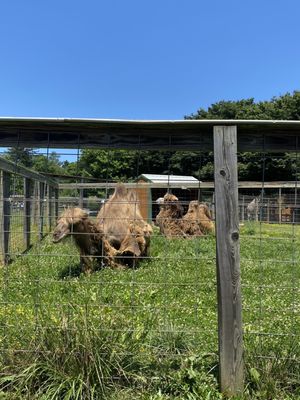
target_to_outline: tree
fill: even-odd
[[[28,168],[32,168],[33,164],[33,160],[36,153],[33,149],[29,148],[21,148],[17,147],[15,148],[8,148],[4,155],[4,158],[17,164]]]
[[[256,103],[253,98],[245,99],[237,101],[221,101],[210,106],[207,110],[200,108],[196,113],[185,117],[187,119],[237,119],[292,120],[300,120],[300,92],[296,91],[292,94],[288,93],[278,97],[274,97],[269,101],[261,101]],[[239,179],[244,180],[263,180],[294,180],[299,175],[300,167],[300,163],[295,154],[286,153],[266,154],[251,153],[247,152],[238,154],[238,162]],[[212,159],[200,168],[199,175],[202,179],[213,179]],[[191,162],[193,157],[191,155]]]
[[[51,152],[50,154],[46,156],[42,154],[36,154],[34,158],[33,159],[32,168],[38,172],[42,173],[46,173],[63,174],[64,172],[63,167],[62,169],[62,164],[59,159],[59,155],[55,152]]]
[[[83,150],[80,157],[78,166],[80,171],[83,176],[91,176],[104,181],[107,180],[113,180],[128,181],[136,178],[143,173],[168,173],[169,170],[170,158],[174,152],[169,152],[149,151],[105,150]]]
[[[262,101],[255,103],[254,98],[245,99],[237,101],[221,101],[212,105],[206,110],[201,108],[194,114],[184,117],[187,119],[248,119],[271,120],[278,120],[282,119],[287,120],[300,120],[300,91],[296,91],[292,94],[288,93],[282,96],[274,97],[269,101]]]

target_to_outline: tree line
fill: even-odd
[[[42,173],[52,173],[66,175],[79,175],[85,177],[91,177],[101,180],[121,180],[126,181],[134,179],[142,173],[191,175],[202,180],[213,180],[213,152],[176,151],[172,152],[148,151],[108,150],[93,150],[85,149],[81,150],[77,162],[61,161],[58,153],[54,152],[47,154],[42,154],[32,149],[17,149],[9,148],[4,156],[13,161]],[[210,106],[206,109],[202,108],[191,114],[184,117],[186,119],[253,119],[276,120],[300,120],[300,92],[296,91],[275,97],[268,101],[261,101],[257,102],[252,98],[235,101],[220,101]],[[295,180],[299,174],[299,158],[297,154],[289,153],[264,154],[244,152],[238,154],[238,168],[240,180],[262,180],[263,175],[265,180]]]

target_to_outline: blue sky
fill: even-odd
[[[0,2],[0,116],[81,117],[139,119],[178,119],[214,102],[252,97],[258,100],[267,100],[274,96],[300,89],[300,1],[254,0],[250,1],[224,0],[207,1],[197,0],[84,0],[12,0]]]

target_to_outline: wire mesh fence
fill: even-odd
[[[49,141],[47,148],[39,149],[32,158],[45,157],[44,174],[27,188],[20,170],[3,171],[11,177],[6,190],[2,185],[1,242],[5,264],[1,271],[1,294],[2,366],[11,368],[14,363],[24,366],[34,362],[51,363],[71,376],[71,369],[86,369],[87,394],[100,378],[103,393],[113,388],[139,390],[151,387],[156,393],[162,391],[171,396],[178,396],[176,381],[188,378],[177,375],[186,371],[210,370],[211,380],[208,384],[213,385],[217,377],[218,353],[218,310],[216,268],[216,243],[214,229],[210,233],[196,224],[203,218],[197,214],[192,231],[183,229],[182,220],[190,221],[190,206],[194,202],[208,206],[210,221],[214,221],[219,204],[215,202],[215,189],[201,181],[201,176],[194,173],[195,183],[172,181],[177,166],[169,162],[158,182],[145,182],[140,177],[152,171],[152,165],[141,162],[152,152],[141,144],[136,152],[134,166],[121,176],[120,153],[112,148],[102,153],[106,167],[95,182],[84,177],[83,164],[84,147],[80,142],[75,150],[54,149],[64,172],[55,177],[49,177],[53,144]],[[299,306],[299,231],[298,168],[290,187],[266,188],[265,148],[261,146],[257,159],[261,172],[261,185],[252,189],[240,188],[237,206],[240,223],[240,261],[242,282],[243,325],[244,349],[247,379],[254,386],[258,386],[263,374],[275,375],[279,384],[295,386],[299,375],[300,351],[298,342],[300,329]],[[86,254],[75,244],[80,232],[72,226],[63,240],[53,240],[61,216],[67,211],[81,208],[101,243],[101,248],[92,248],[88,257],[92,259],[92,268],[87,270],[83,266]],[[117,218],[122,225],[142,220],[151,226],[150,252],[141,252],[140,236],[145,239],[145,224],[142,233],[131,227],[129,237],[138,243],[138,255],[117,243],[121,233],[118,229],[114,234],[117,238],[106,244],[107,232],[104,227]],[[156,216],[167,207],[166,201],[156,202],[167,194],[174,196],[167,206],[180,208],[179,214],[163,218],[167,225],[177,225],[169,236],[165,232]],[[136,197],[118,199],[115,204],[118,217],[106,216],[105,211],[117,185],[117,181],[123,181],[125,193],[134,193]],[[195,149],[194,154],[196,170],[203,165],[203,152]],[[97,149],[89,150],[88,161],[97,160]],[[293,164],[298,165],[298,147],[293,150]],[[130,216],[128,209],[121,211],[124,205],[133,205],[134,216]],[[21,167],[21,160],[15,160],[14,166]],[[169,148],[158,153],[169,155]],[[94,240],[89,230],[84,235]],[[2,149],[1,156],[5,156],[8,149]],[[39,377],[31,384],[36,387]],[[30,230],[30,240],[25,235]],[[66,367],[65,360],[72,366]]]
[[[205,343],[205,354],[212,359],[216,358],[217,334],[217,317],[216,313],[214,236],[206,232],[200,234],[189,234],[190,238],[185,240],[186,234],[175,229],[167,239],[156,224],[157,215],[166,205],[156,203],[157,198],[171,192],[178,199],[173,202],[180,204],[180,216],[167,216],[165,223],[179,225],[182,215],[187,213],[191,201],[206,201],[210,209],[212,204],[212,192],[201,191],[201,181],[193,189],[183,182],[170,184],[171,171],[167,171],[163,182],[158,182],[158,190],[139,183],[140,172],[137,164],[136,170],[124,183],[124,193],[116,201],[113,215],[106,216],[106,211],[117,184],[107,172],[94,188],[91,182],[82,190],[82,180],[76,172],[69,180],[57,178],[55,188],[39,182],[31,186],[30,197],[24,197],[23,177],[12,173],[8,198],[2,197],[0,201],[9,201],[9,260],[2,270],[2,290],[1,313],[3,366],[9,365],[12,359],[17,359],[20,363],[46,359],[59,352],[59,358],[70,358],[71,354],[84,352],[84,345],[90,346],[87,352],[99,355],[105,368],[108,342],[116,359],[112,370],[103,377],[103,385],[108,387],[113,384],[143,386],[142,370],[146,369],[153,386],[158,385],[158,373],[183,363],[194,355],[199,343]],[[68,225],[68,235],[62,241],[56,239],[61,233],[60,217],[67,218],[66,213],[71,212],[70,218],[75,218],[79,209],[85,221],[89,221],[93,228],[99,223],[99,210],[104,210],[102,230],[112,222],[118,226],[105,234],[114,236],[109,245],[115,253],[105,253],[104,243],[100,250],[88,255],[92,260],[92,268],[85,274],[85,257],[76,245],[79,234],[91,238],[90,231],[79,232],[75,226]],[[118,237],[123,235],[123,225],[138,223],[141,219],[147,222],[151,231],[149,252],[122,249],[122,244],[118,243]],[[30,203],[30,248],[24,247],[25,204]],[[146,234],[134,229],[128,235],[139,244]],[[74,169],[80,165],[81,152],[76,150],[72,156]],[[111,149],[109,153],[108,169],[119,155]],[[38,157],[43,156],[49,159],[50,149],[38,150]],[[129,215],[128,207],[132,204],[134,216]],[[63,150],[56,149],[57,156],[62,158]],[[136,196],[128,200],[126,193],[132,193]]]

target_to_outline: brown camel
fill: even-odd
[[[149,255],[150,237],[152,233],[152,227],[145,221],[141,215],[136,194],[133,190],[129,190],[122,184],[117,185],[114,193],[102,207],[97,216],[97,228],[104,233],[105,237],[110,245],[117,253],[116,258],[126,264],[132,264],[136,258],[144,257]]]
[[[91,272],[93,264],[93,259],[98,258],[103,261],[103,255],[108,253],[111,258],[113,256],[111,247],[105,238],[102,231],[88,218],[88,214],[83,210],[77,207],[73,208],[66,208],[58,219],[56,226],[53,233],[53,242],[58,243],[68,236],[73,236],[76,245],[79,249],[80,253],[80,261],[84,272],[87,273]],[[110,262],[109,256],[104,258]]]
[[[185,234],[189,236],[202,236],[206,234],[212,233],[214,230],[214,224],[213,224],[210,211],[207,205],[203,203],[200,203],[196,200],[190,202],[189,207],[187,213],[183,217],[181,223],[181,227]]]
[[[185,234],[182,230],[181,225],[181,220],[183,213],[183,208],[179,202],[177,197],[172,194],[168,193],[163,197],[163,201],[160,202],[160,211],[156,218],[156,225],[158,225],[162,234],[169,238],[179,236],[185,236]]]

